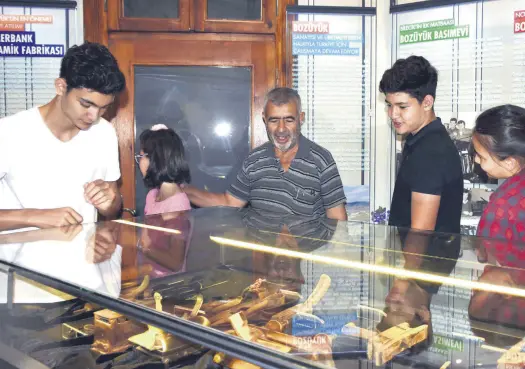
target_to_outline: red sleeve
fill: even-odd
[[[477,236],[483,237],[482,244],[489,254],[496,258],[500,264],[508,266],[513,264],[523,257],[524,252],[518,244],[525,240],[525,198],[523,198],[517,188],[505,188],[505,191],[497,191],[493,194],[482,215],[478,227]]]

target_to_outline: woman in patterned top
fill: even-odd
[[[525,240],[525,171],[523,171],[525,163],[525,109],[512,105],[504,105],[489,109],[481,114],[476,121],[472,142],[475,152],[475,162],[492,178],[506,180],[492,195],[482,215],[478,229],[478,236],[502,239],[512,241]]]
[[[488,239],[483,239],[478,246],[478,261],[489,263],[478,281],[498,285],[521,288],[525,285],[525,243],[525,205],[525,109],[512,105],[504,105],[489,109],[481,114],[476,121],[472,142],[475,150],[475,160],[491,178],[506,180],[492,195],[479,222],[477,235]],[[474,291],[468,310],[471,318],[521,328],[525,328],[525,299],[486,291]]]

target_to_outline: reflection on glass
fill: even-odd
[[[154,18],[177,19],[179,18],[179,0],[124,0],[124,16],[130,18]]]
[[[261,20],[262,16],[262,0],[207,0],[207,18],[211,19],[240,20],[244,21]]]
[[[231,355],[221,351],[230,334],[253,343],[274,367],[289,367],[272,361],[285,359],[293,365],[304,359],[313,367],[353,368],[361,364],[401,368],[496,368],[498,363],[507,363],[509,368],[514,360],[521,359],[525,324],[525,265],[522,245],[500,240],[477,239],[353,222],[340,222],[322,217],[301,217],[260,212],[253,209],[207,208],[186,212],[157,215],[147,218],[24,232],[0,233],[0,297],[6,296],[8,283],[4,270],[9,263],[15,269],[14,293],[16,304],[10,313],[0,307],[0,342],[5,344],[6,336],[15,349],[34,348],[46,328],[63,328],[58,352],[62,354],[84,350],[92,358],[90,350],[97,350],[99,364],[107,368],[125,365],[131,367],[165,367],[168,358],[171,367],[209,367],[254,368],[244,362],[242,347],[233,347]],[[81,291],[105,296],[104,302],[93,306],[77,299],[44,305],[61,299],[38,290],[19,268],[24,268],[67,283]],[[217,344],[214,349],[186,341],[177,335],[184,327],[183,321],[195,323],[190,327],[198,335],[211,337]],[[57,357],[46,342],[30,355],[45,364]],[[134,312],[128,316],[108,308],[110,302]],[[68,357],[70,367],[81,367],[82,355]],[[153,311],[162,312],[169,322],[152,321]]]
[[[135,68],[135,92],[136,138],[138,139],[142,130],[149,129],[152,125],[162,123],[175,130],[184,143],[186,155],[190,165],[192,185],[215,192],[224,192],[229,185],[230,175],[236,175],[236,167],[248,154],[250,148],[249,138],[251,115],[252,77],[250,68],[232,67],[171,66],[165,67],[141,66]],[[136,170],[136,196],[137,210],[140,215],[143,211],[146,192],[140,172]]]
[[[174,212],[149,216],[145,221],[146,224],[154,227],[142,229],[139,239],[139,244],[141,252],[139,255],[139,264],[142,265],[145,272],[147,271],[152,278],[158,278],[170,274],[186,272],[186,263],[192,229],[192,223],[191,218],[182,212]],[[173,233],[167,233],[157,229],[166,228],[172,229]]]
[[[119,225],[114,223],[73,225],[69,227],[31,230],[26,232],[0,233],[0,260],[20,266],[61,280],[86,289],[93,290],[112,298],[118,297],[121,291],[121,270],[122,248],[118,241]],[[14,284],[14,303],[51,303],[73,299],[73,297],[54,289],[43,289],[28,280],[17,278]],[[6,303],[8,298],[7,287],[7,276],[0,267],[0,304]]]

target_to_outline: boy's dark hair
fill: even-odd
[[[144,182],[148,188],[159,188],[163,182],[174,183],[178,184],[185,183],[189,183],[191,179],[189,166],[185,156],[183,144],[179,136],[171,129],[163,129],[155,131],[149,129],[142,132],[139,139],[140,143],[140,147],[149,158],[149,167],[144,178]]]
[[[514,157],[521,160],[525,159],[525,109],[514,105],[507,104],[491,108],[480,114],[476,120],[474,134],[482,146],[486,148],[488,152],[499,160],[503,160],[509,157]]]
[[[90,89],[105,95],[115,95],[121,92],[125,89],[125,78],[118,66],[116,59],[105,46],[95,43],[87,42],[81,45],[75,45],[68,49],[61,62],[60,75],[67,83],[67,91],[77,88],[83,88]]]
[[[437,86],[438,76],[437,70],[423,57],[419,56],[411,56],[405,59],[398,59],[391,68],[384,73],[379,86],[379,91],[385,94],[402,92],[408,94],[412,97],[417,99],[420,104],[428,94],[435,99]]]

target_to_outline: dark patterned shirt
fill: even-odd
[[[249,202],[252,208],[277,213],[293,214],[302,216],[325,215],[326,210],[345,203],[346,199],[341,180],[335,161],[329,151],[300,135],[298,141],[298,150],[288,170],[284,171],[279,160],[275,155],[273,143],[268,142],[254,149],[244,161],[242,166],[228,191],[231,195],[244,201]]]

